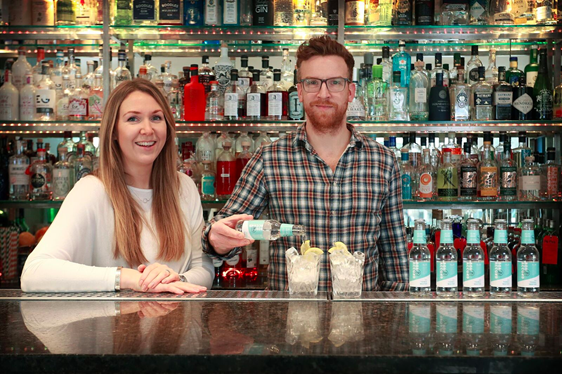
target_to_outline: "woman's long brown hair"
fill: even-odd
[[[153,83],[144,79],[134,79],[120,84],[113,90],[108,99],[102,117],[100,131],[100,150],[99,169],[94,173],[102,182],[113,206],[115,222],[114,241],[114,258],[122,257],[132,267],[148,262],[139,243],[144,222],[141,213],[141,208],[129,191],[126,184],[122,153],[115,135],[121,103],[133,92],[140,91],[153,97],[162,109],[167,126],[166,142],[153,164],[150,181],[150,185],[153,190],[152,212],[160,247],[158,258],[164,261],[178,260],[183,256],[187,230],[180,207],[180,181],[176,169],[175,122],[170,108],[165,97]]]

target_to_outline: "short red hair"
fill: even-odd
[[[348,78],[352,80],[352,76],[354,64],[354,59],[350,52],[341,44],[327,35],[314,37],[303,43],[299,47],[296,53],[297,59],[297,66],[298,72],[303,61],[306,61],[315,56],[328,56],[335,55],[343,58],[348,68]]]

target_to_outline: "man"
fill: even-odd
[[[360,134],[346,122],[347,105],[354,99],[356,88],[351,82],[354,59],[346,48],[327,36],[312,38],[297,50],[298,87],[299,100],[303,103],[307,119],[295,132],[269,145],[259,148],[245,168],[229,201],[205,229],[202,236],[203,250],[212,257],[230,258],[240,252],[240,248],[251,243],[242,233],[235,230],[237,221],[258,217],[267,206],[271,219],[304,226],[313,247],[319,247],[325,251],[338,241],[344,242],[351,252],[360,251],[366,254],[363,290],[405,290],[408,279],[407,245],[402,208],[400,170],[393,153],[385,147]],[[285,256],[285,251],[292,246],[300,248],[299,237],[280,238],[270,243],[269,288],[275,290],[288,290]],[[323,255],[318,290],[327,291],[331,286],[328,255]]]

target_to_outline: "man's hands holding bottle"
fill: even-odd
[[[235,215],[219,220],[212,225],[208,235],[209,242],[217,254],[222,255],[226,254],[234,248],[241,247],[254,243],[254,240],[248,239],[245,238],[243,233],[236,230],[236,224],[242,220],[244,221],[253,220],[253,216],[244,214],[239,215]]]

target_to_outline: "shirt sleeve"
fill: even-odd
[[[377,244],[380,256],[379,271],[379,285],[382,290],[389,291],[398,291],[407,289],[408,283],[408,276],[407,239],[404,224],[400,171],[395,157],[392,157],[393,165],[389,182],[389,191],[387,200],[382,212],[382,216],[380,226],[380,235]]]
[[[208,236],[213,223],[236,214],[248,214],[258,218],[267,206],[268,199],[268,195],[264,178],[264,169],[262,156],[264,147],[263,145],[254,154],[244,169],[238,181],[230,198],[222,209],[209,222],[203,231],[201,239],[203,251],[213,258],[225,260],[233,257],[241,251],[241,248],[234,248],[228,253],[222,256],[217,254],[208,241]]]

